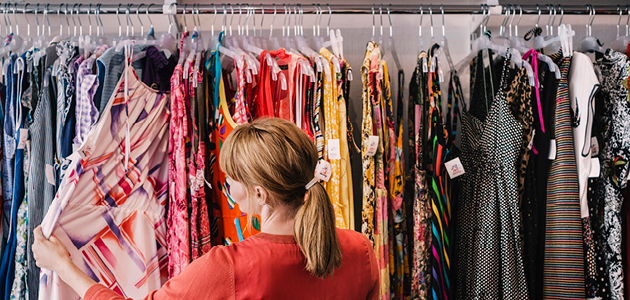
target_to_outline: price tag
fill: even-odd
[[[369,156],[374,156],[376,153],[378,149],[379,136],[369,136],[368,141],[368,145],[366,154]]]
[[[442,83],[444,82],[444,78],[443,74],[442,69],[440,69],[438,70],[439,78],[439,82]]]
[[[530,141],[528,145],[528,148],[530,151],[533,147],[534,140],[535,134],[536,133],[535,129],[533,129],[532,134]]]
[[[52,185],[55,185],[55,175],[53,166],[49,164],[46,164],[45,172],[46,176],[47,182]]]
[[[19,140],[18,144],[17,149],[24,149],[28,138],[28,129],[22,128],[20,128],[19,131]]]
[[[428,72],[427,58],[426,57],[422,57],[423,72],[426,73]]]
[[[601,169],[600,163],[598,158],[594,157],[592,157],[591,160],[591,167],[589,175],[589,178],[599,178]]]
[[[340,148],[340,140],[338,139],[332,139],[328,140],[328,158],[332,160],[333,159],[337,160],[341,159]]]
[[[72,151],[73,153],[77,152],[80,148],[80,144],[77,144],[73,143],[72,146]]]
[[[332,174],[331,164],[324,160],[319,160],[315,171],[315,176],[319,179],[328,182]]]
[[[596,137],[592,137],[591,140],[591,156],[593,157],[598,155],[599,153],[599,146],[598,141]]]
[[[445,163],[445,166],[450,178],[453,179],[466,173],[463,166],[458,156],[457,158],[456,158],[451,160]]]
[[[553,160],[556,159],[556,151],[557,151],[556,147],[556,143],[555,139],[552,139],[550,142],[550,146],[548,158],[549,160]]]

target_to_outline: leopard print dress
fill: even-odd
[[[529,84],[529,77],[525,68],[521,68],[516,70],[512,81],[506,95],[507,100],[510,110],[515,118],[520,122],[523,128],[523,137],[521,143],[519,158],[519,162],[517,166],[517,174],[518,178],[517,185],[519,197],[519,206],[524,192],[525,180],[527,165],[531,151],[532,150],[528,147],[533,133],[533,124],[534,118],[532,110],[531,91]]]

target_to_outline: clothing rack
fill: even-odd
[[[296,9],[299,13],[344,14],[420,14],[421,9],[424,14],[483,14],[488,5],[455,5],[451,4],[445,5],[435,4],[431,5],[367,4],[352,5],[346,4],[289,5],[281,4],[274,5],[246,4],[179,4],[173,3],[169,5],[153,4],[99,4],[95,5],[83,3],[52,4],[31,4],[1,3],[0,10],[4,14],[30,14],[47,12],[49,14],[92,14],[96,13],[103,14],[124,14],[128,13],[161,14],[181,14],[185,13],[206,14],[240,14],[250,8],[250,13],[263,14],[262,9],[266,15],[281,15],[285,13],[285,8]],[[627,14],[628,5],[621,2],[617,5],[594,5],[597,15],[618,15],[620,8],[623,14]],[[522,14],[543,14],[549,11],[546,4],[515,5],[522,9]],[[564,14],[587,15],[589,12],[586,5],[558,5]],[[490,7],[492,13],[498,13],[499,9],[504,12],[511,4],[505,4]]]

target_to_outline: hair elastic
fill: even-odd
[[[308,190],[312,187],[318,182],[318,178],[316,177],[315,177],[305,186],[306,190]]]

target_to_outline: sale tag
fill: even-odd
[[[54,169],[52,165],[48,164],[46,164],[45,172],[46,176],[47,182],[52,185],[55,185],[55,178]]]
[[[328,158],[337,160],[341,159],[340,148],[340,140],[338,139],[332,139],[328,140]]]
[[[599,153],[599,146],[598,141],[596,137],[592,137],[591,140],[591,156],[597,156]]]
[[[369,156],[374,156],[376,153],[378,149],[379,136],[369,136],[368,141],[368,145],[366,154]]]
[[[451,160],[445,163],[445,166],[450,178],[453,179],[466,173],[463,166],[458,156],[457,158],[456,158]]]
[[[550,160],[554,160],[556,157],[556,151],[557,151],[556,147],[556,143],[555,139],[553,139],[550,141],[550,145],[548,159]]]
[[[487,51],[483,50],[485,51],[482,51],[483,63],[484,68],[488,68],[490,65],[490,59]]]
[[[598,158],[594,157],[592,157],[591,160],[591,167],[589,175],[589,178],[599,178],[600,174],[600,163]]]
[[[319,160],[315,171],[315,176],[319,179],[328,182],[332,174],[331,164],[324,160]]]
[[[28,129],[22,128],[20,128],[19,131],[19,140],[18,144],[17,149],[24,149],[28,138]]]

